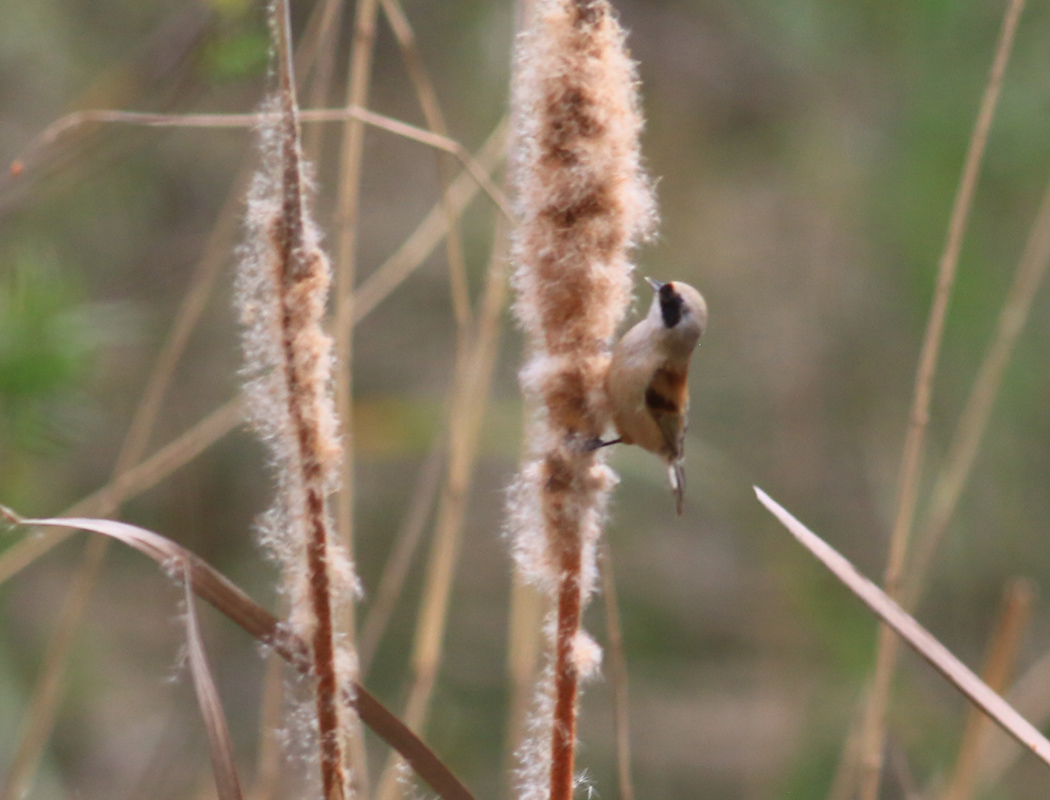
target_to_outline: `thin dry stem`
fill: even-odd
[[[284,664],[279,654],[270,651],[266,658],[266,669],[263,683],[262,700],[259,724],[258,751],[254,782],[250,795],[252,800],[271,800],[275,798],[280,777],[281,755],[278,739],[278,732],[282,724],[282,714],[285,697],[283,677]]]
[[[1004,590],[999,620],[990,642],[982,677],[989,687],[1001,695],[1008,687],[1014,671],[1023,636],[1028,626],[1035,597],[1035,587],[1028,579],[1014,579],[1009,582]],[[954,769],[941,800],[969,800],[973,795],[976,785],[978,761],[982,740],[990,729],[989,719],[980,711],[971,705]]]
[[[61,696],[65,668],[86,606],[96,582],[107,547],[107,539],[97,538],[88,541],[54,633],[51,638],[33,693],[26,711],[16,750],[9,765],[0,796],[4,800],[19,800],[28,792],[43,750],[51,734],[56,709]]]
[[[434,537],[428,561],[420,612],[416,627],[412,656],[413,679],[404,715],[404,722],[414,730],[420,731],[425,722],[441,658],[453,580],[462,538],[463,520],[477,456],[481,428],[489,398],[507,289],[506,248],[506,230],[498,224],[481,307],[477,336],[467,352],[457,349],[457,362],[448,422],[449,446],[447,476],[437,514]],[[377,793],[378,800],[392,800],[399,795],[398,758],[391,757],[384,768]]]
[[[418,48],[414,32],[398,0],[380,0],[384,13],[394,33],[402,52],[402,59],[414,87],[428,127],[431,131],[447,138],[447,129],[438,99]],[[464,253],[456,215],[448,198],[448,189],[452,180],[451,167],[444,159],[438,158],[438,170],[442,188],[442,198],[447,224],[446,248],[453,307],[459,335],[459,345],[465,346],[471,320],[470,302]]]
[[[534,691],[543,641],[544,597],[532,586],[523,581],[516,573],[512,580],[509,620],[507,665],[511,691],[511,697],[506,736],[506,773],[510,782],[508,789],[514,790],[513,758],[523,744],[526,734],[527,715]]]
[[[366,676],[381,638],[403,588],[413,559],[438,494],[446,447],[445,437],[437,437],[418,477],[412,496],[382,574],[359,638],[359,668],[362,679]]]
[[[242,169],[224,205],[191,281],[190,288],[177,313],[171,330],[155,362],[116,460],[108,491],[113,495],[99,497],[100,514],[114,515],[122,502],[121,477],[142,459],[154,427],[161,404],[177,365],[212,293],[216,279],[237,228],[237,215],[241,207],[241,197],[248,172]],[[27,736],[20,738],[19,748],[9,770],[0,798],[20,797],[32,780],[40,754],[50,736],[58,703],[62,697],[59,688],[79,622],[104,558],[107,541],[101,540],[87,548],[59,626],[54,636],[29,704]]]
[[[344,6],[344,0],[324,0],[316,6],[302,38],[314,34],[310,27],[311,23],[316,24],[316,59],[307,101],[310,107],[323,107],[327,105],[332,86],[336,53]],[[324,129],[319,127],[310,127],[304,132],[303,147],[306,158],[315,164],[319,161],[323,138]],[[301,45],[297,52],[296,73],[301,76],[305,74],[299,66],[300,54],[303,49]]]
[[[631,760],[629,714],[628,677],[611,552],[608,542],[603,540],[600,551],[600,570],[605,611],[608,643],[610,680],[613,690],[616,741],[617,745],[617,765],[621,800],[634,800],[635,796],[631,774]]]
[[[234,759],[232,742],[226,718],[200,633],[190,575],[190,568],[186,566],[181,577],[184,593],[187,662],[189,666],[198,706],[207,736],[211,770],[219,800],[243,800],[240,778]]]
[[[51,144],[66,131],[87,124],[103,123],[137,125],[149,127],[206,128],[254,128],[274,121],[278,115],[266,113],[242,114],[163,114],[107,110],[83,110],[66,115],[50,125],[28,145],[23,155]],[[338,109],[300,110],[299,118],[301,123],[340,122],[355,120],[454,155],[475,179],[505,216],[512,217],[510,204],[505,195],[491,180],[483,169],[473,161],[468,150],[458,142],[358,106],[350,106]]]
[[[448,212],[458,217],[476,195],[480,185],[465,171],[452,181],[446,194],[446,198],[435,206],[393,255],[363,280],[355,292],[354,319],[355,324],[385,299],[428,257],[447,230]],[[509,120],[504,117],[492,132],[476,156],[476,164],[487,175],[498,167],[505,157]]]
[[[338,234],[336,238],[337,256],[335,292],[336,360],[335,389],[337,411],[346,432],[353,429],[353,349],[354,287],[355,283],[364,126],[360,119],[349,119],[343,127],[339,158],[339,176],[335,217]],[[356,5],[353,39],[347,81],[346,107],[366,108],[371,79],[376,17],[376,0],[360,0]],[[341,490],[337,496],[336,527],[340,538],[351,555],[354,550],[355,459],[352,446],[347,446],[341,470]],[[362,732],[357,724],[346,732],[353,763],[363,795],[369,794],[369,776]],[[342,634],[352,642],[356,640],[356,610],[352,602],[341,609],[339,624]]]
[[[913,607],[925,576],[935,553],[943,539],[969,477],[995,401],[1015,345],[1027,321],[1034,298],[1050,264],[1050,182],[1048,182],[1042,201],[999,317],[996,335],[980,367],[963,412],[959,419],[945,466],[940,472],[932,494],[931,505],[926,523],[917,542],[915,554],[908,571],[906,607]]]
[[[935,292],[917,370],[914,399],[910,413],[900,472],[897,514],[892,533],[884,583],[889,596],[897,599],[908,547],[919,486],[920,470],[933,385],[947,312],[966,226],[974,195],[986,145],[1024,0],[1011,0],[1005,15],[991,71],[971,138],[951,215],[945,248],[939,263]],[[863,735],[860,800],[877,800],[881,772],[886,710],[897,659],[897,640],[884,625],[880,630],[873,683]]]

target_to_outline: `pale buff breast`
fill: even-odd
[[[634,444],[665,457],[669,456],[664,435],[646,406],[645,393],[654,372],[658,365],[653,353],[644,346],[644,331],[640,325],[628,331],[616,346],[607,379],[607,386],[613,421],[621,440],[627,444]]]

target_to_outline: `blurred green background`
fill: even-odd
[[[759,484],[873,577],[882,575],[917,357],[960,169],[1004,11],[1001,1],[623,0],[616,3],[640,68],[646,114],[645,155],[658,187],[663,222],[658,240],[638,253],[639,275],[687,280],[707,295],[712,323],[693,364],[687,514],[676,519],[661,464],[645,452],[615,451],[611,460],[622,476],[609,528],[630,676],[633,769],[640,798],[825,798],[873,657],[876,628],[871,615],[803,552],[756,502],[750,486]],[[158,130],[111,126],[78,131],[0,182],[0,501],[30,515],[55,514],[106,483],[151,368],[240,166],[253,155],[253,136],[245,130]],[[101,107],[173,112],[253,110],[266,90],[267,38],[261,7],[238,0],[139,3],[115,0],[8,0],[0,27],[0,161],[7,165],[47,125],[70,110]],[[209,791],[206,749],[188,678],[178,668],[177,590],[138,554],[113,550],[84,619],[53,739],[31,797],[183,798]],[[968,664],[979,666],[1006,580],[1026,575],[1040,588],[1050,577],[1050,373],[1050,292],[1042,287],[1009,369],[973,474],[918,608],[919,618]],[[509,696],[506,666],[510,563],[500,532],[504,492],[517,463],[521,412],[516,380],[522,338],[508,315],[469,508],[442,669],[426,738],[480,797],[508,796],[505,743]],[[1033,2],[1022,18],[962,255],[933,401],[920,513],[987,344],[1050,171],[1050,8]],[[445,261],[441,248],[357,329],[355,344],[358,564],[371,598],[431,442],[442,426],[456,348]],[[252,542],[252,521],[271,501],[265,452],[241,430],[124,507],[124,516],[193,548],[272,608],[274,573]],[[515,9],[507,2],[403,0],[453,136],[475,151],[506,110]],[[0,587],[0,770],[7,770],[33,683],[83,547],[80,534]],[[908,782],[934,786],[951,768],[966,714],[965,703],[920,661],[907,653],[895,687],[884,798],[905,797]],[[365,143],[359,270],[365,277],[399,246],[439,196],[435,157],[420,145],[369,129]],[[229,294],[236,256],[230,246],[218,287],[175,375],[149,450],[157,449],[238,392],[239,340]],[[245,773],[254,765],[263,666],[249,637],[207,609],[203,627]],[[426,552],[417,559],[366,683],[399,712]],[[582,707],[580,762],[602,798],[617,796],[610,687],[606,679],[587,688]],[[424,122],[389,27],[380,19],[370,106],[416,125]],[[494,209],[482,198],[472,205],[463,226],[472,294],[479,295],[492,241]],[[987,797],[1045,798],[1050,772],[1028,756],[1000,778]],[[317,172],[319,222],[331,241],[337,136],[329,127]],[[1017,668],[1022,673],[1050,649],[1045,600],[1037,602]],[[335,72],[345,75],[352,8],[347,8]],[[601,642],[606,628],[598,597],[585,621]],[[296,3],[299,31],[313,4]],[[640,281],[638,311],[649,305],[649,290]]]

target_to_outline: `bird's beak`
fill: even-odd
[[[648,282],[655,292],[659,292],[659,291],[665,284],[649,277],[645,277],[645,280]]]

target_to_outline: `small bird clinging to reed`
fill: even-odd
[[[647,316],[624,334],[614,349],[606,381],[606,388],[612,415],[619,439],[601,445],[618,443],[635,444],[664,458],[668,464],[669,476],[678,514],[682,515],[685,480],[683,458],[689,399],[687,378],[691,356],[707,326],[708,312],[704,297],[693,287],[678,281],[664,283],[646,278],[656,292]]]

